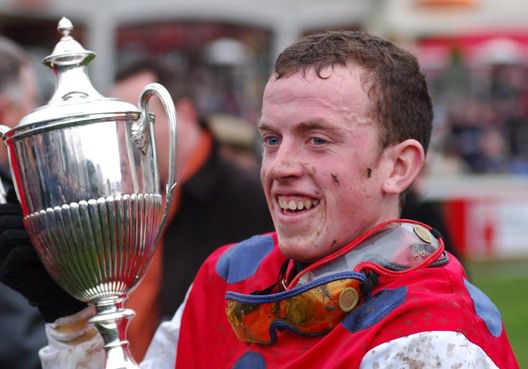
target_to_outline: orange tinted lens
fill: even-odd
[[[228,319],[239,341],[268,344],[273,342],[271,334],[274,324],[280,325],[281,328],[288,329],[304,335],[320,335],[326,333],[338,324],[350,310],[356,306],[359,300],[360,292],[360,282],[354,279],[344,279],[330,282],[289,298],[275,302],[256,304],[245,303],[228,299],[226,311]]]

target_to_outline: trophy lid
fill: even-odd
[[[26,116],[22,120],[15,129],[36,125],[40,126],[55,125],[67,121],[69,125],[106,116],[110,117],[117,114],[140,114],[139,108],[127,102],[102,96],[93,86],[85,70],[85,66],[95,58],[95,53],[85,49],[71,36],[74,24],[64,16],[59,22],[57,28],[62,37],[53,50],[52,54],[43,59],[43,63],[52,69],[57,76],[56,89],[48,104],[36,109]]]

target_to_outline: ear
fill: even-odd
[[[405,191],[415,180],[424,166],[425,158],[425,153],[421,144],[416,139],[409,139],[388,148],[388,154],[391,165],[387,176],[382,186],[383,191],[388,194],[399,194]]]

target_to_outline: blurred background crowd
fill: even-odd
[[[275,57],[285,47],[303,35],[327,29],[361,29],[389,39],[410,50],[416,55],[428,79],[435,110],[433,135],[426,168],[413,189],[413,206],[426,205],[414,215],[430,210],[436,211],[452,247],[470,265],[469,269],[477,284],[494,286],[495,280],[488,280],[496,270],[507,281],[487,293],[499,300],[515,348],[528,344],[526,333],[514,327],[527,319],[509,310],[528,308],[528,301],[508,304],[508,300],[523,295],[522,291],[507,295],[509,286],[527,286],[528,226],[528,2],[521,0],[196,0],[83,0],[0,0],[0,33],[23,47],[37,77],[37,106],[46,104],[55,87],[55,77],[41,62],[58,41],[57,21],[65,15],[75,24],[74,37],[87,49],[98,54],[88,69],[93,84],[104,95],[125,98],[116,87],[124,71],[136,68],[140,61],[155,60],[186,81],[185,88],[193,97],[200,121],[214,137],[214,150],[256,175],[258,171],[260,150],[255,128],[259,115],[261,94]],[[162,75],[151,80],[165,83]],[[528,359],[519,352],[521,364]]]
[[[260,95],[273,59],[282,48],[303,34],[331,28],[364,29],[396,41],[414,51],[429,78],[436,109],[435,129],[429,171],[434,174],[528,174],[528,97],[526,88],[528,51],[528,29],[522,16],[527,7],[522,0],[495,1],[491,0],[335,0],[324,2],[315,0],[270,2],[258,0],[241,3],[228,0],[207,1],[131,0],[126,2],[93,0],[75,3],[65,0],[1,0],[0,5],[0,32],[27,48],[35,64],[47,55],[57,40],[56,27],[57,19],[66,14],[74,23],[76,39],[98,55],[90,68],[91,77],[96,87],[104,92],[111,86],[119,69],[146,55],[160,59],[191,76],[201,112],[211,117],[216,132],[242,152],[248,144],[253,146],[251,129],[258,116]],[[38,66],[41,103],[45,102],[53,87],[54,80],[47,70]],[[239,127],[229,134],[224,132],[234,125]],[[245,156],[244,163],[250,166],[255,165]]]

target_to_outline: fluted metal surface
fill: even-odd
[[[162,200],[160,194],[124,194],[71,203],[38,211],[25,217],[25,224],[41,259],[52,276],[65,290],[78,299],[86,302],[119,296],[126,296],[142,277],[153,253],[155,240],[158,233],[162,215]]]

